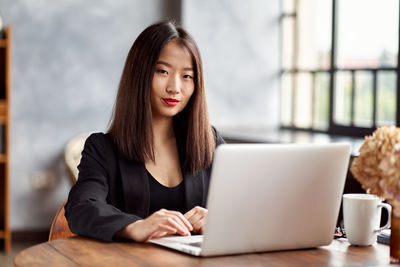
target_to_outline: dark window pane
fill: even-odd
[[[350,125],[351,121],[351,93],[352,83],[351,72],[343,71],[338,71],[335,76],[336,80],[335,84],[336,84],[334,92],[334,119],[335,123],[343,125]]]
[[[355,126],[366,127],[372,127],[373,111],[373,77],[372,72],[358,71],[355,74],[355,90],[354,123]]]
[[[396,91],[397,83],[397,77],[396,72],[392,71],[379,71],[377,79],[378,86],[377,95],[377,125],[381,125],[394,124],[396,123],[396,99],[397,95]]]
[[[331,35],[332,7],[332,0],[308,0],[306,1],[298,1],[298,68],[303,69],[328,69],[330,65]]]
[[[330,79],[329,73],[316,73],[315,78],[315,96],[314,111],[313,109],[314,115],[314,120],[313,125],[315,129],[322,130],[327,130],[329,125],[329,85]]]
[[[341,68],[351,68],[370,67],[374,68],[384,66],[396,66],[397,62],[398,38],[398,22],[399,0],[338,0],[338,37],[337,41],[338,47],[337,62],[337,66]]]

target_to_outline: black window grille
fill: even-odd
[[[302,130],[327,133],[335,135],[362,136],[373,133],[377,126],[391,124],[400,125],[400,69],[399,65],[400,9],[398,0],[367,0],[366,4],[371,3],[370,12],[380,12],[380,7],[373,9],[373,4],[384,6],[380,16],[390,17],[386,22],[380,24],[379,18],[371,17],[376,22],[364,24],[356,20],[358,15],[366,17],[362,5],[355,11],[349,3],[355,0],[283,0],[281,23],[282,68],[281,73],[281,128],[286,129]],[[355,39],[361,30],[370,41],[361,44],[366,47],[373,46],[378,37],[374,33],[391,29],[386,35],[393,39],[389,39],[390,51],[383,49],[378,56],[371,60],[367,56],[359,62],[350,59],[343,63],[337,52],[346,51],[346,41],[343,32],[352,33],[352,23],[343,24],[346,18],[353,18],[358,27],[353,28]],[[317,30],[313,29],[318,22],[316,17],[316,23],[303,23],[304,19],[315,7],[314,5],[325,5],[321,9],[325,15],[318,19],[326,20],[318,28],[325,27],[326,31]],[[310,48],[304,53],[304,46],[311,42],[307,38],[318,40],[319,36],[326,42],[330,36],[330,45],[323,52]],[[317,64],[306,64],[302,63],[309,53]],[[368,36],[368,27],[374,28]],[[384,9],[385,2],[391,4]],[[355,55],[358,50],[353,48]],[[396,21],[394,24],[387,21]]]

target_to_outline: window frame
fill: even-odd
[[[308,132],[326,133],[332,135],[340,135],[358,137],[362,137],[366,135],[370,135],[377,127],[377,80],[378,72],[395,72],[397,76],[396,93],[396,105],[395,120],[396,126],[400,126],[400,34],[400,3],[398,13],[398,41],[397,64],[395,67],[361,68],[338,68],[336,63],[337,45],[338,38],[337,33],[337,25],[338,17],[337,6],[338,0],[332,0],[331,50],[330,53],[330,65],[328,69],[319,68],[310,70],[297,68],[298,48],[298,36],[299,34],[297,24],[298,0],[293,0],[294,9],[293,13],[282,13],[280,17],[281,35],[280,41],[283,48],[283,22],[285,18],[291,17],[294,19],[293,39],[292,49],[293,53],[292,58],[292,65],[289,69],[281,67],[280,77],[286,74],[292,74],[291,97],[290,101],[291,109],[290,120],[291,122],[289,126],[282,124],[282,118],[279,125],[281,129],[310,131]],[[311,127],[307,128],[295,127],[294,122],[296,108],[295,104],[296,94],[296,76],[300,73],[307,73],[312,75],[313,84],[311,89],[313,95],[315,92],[315,80],[316,74],[321,72],[329,74],[329,113],[328,126],[327,130],[315,129],[312,122]],[[354,125],[355,89],[355,77],[357,72],[368,72],[372,74],[373,80],[372,88],[373,92],[372,123],[372,127],[360,127]],[[349,126],[335,123],[334,118],[334,91],[337,72],[349,71],[352,78],[350,124]],[[312,96],[312,105],[315,106],[315,100]],[[280,52],[281,62],[283,57],[283,51]],[[315,115],[312,107],[312,120]]]

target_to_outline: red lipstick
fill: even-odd
[[[176,106],[179,102],[179,100],[171,98],[165,98],[161,99],[169,106],[172,106],[170,107]]]

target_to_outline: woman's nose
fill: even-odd
[[[167,90],[168,93],[175,94],[179,93],[181,89],[181,85],[179,77],[175,76],[174,76],[169,79]]]

